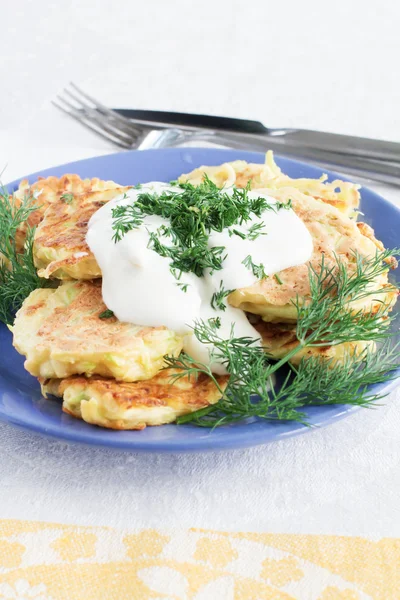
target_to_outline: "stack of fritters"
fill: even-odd
[[[17,315],[13,329],[15,348],[26,357],[25,368],[39,379],[44,393],[63,397],[63,410],[74,416],[104,427],[119,429],[141,429],[147,426],[172,422],[179,416],[216,402],[220,396],[217,389],[210,379],[204,376],[196,380],[185,377],[171,384],[172,370],[162,371],[164,354],[179,356],[184,339],[165,327],[144,327],[120,322],[113,316],[107,318],[102,314],[106,311],[101,292],[101,272],[85,241],[88,222],[92,214],[105,203],[129,190],[112,182],[102,182],[98,180],[80,180],[76,175],[67,175],[60,179],[48,178],[33,185],[30,193],[26,185],[20,186],[20,198],[34,192],[40,184],[40,216],[35,211],[37,226],[34,243],[35,264],[41,277],[53,279],[56,287],[35,290],[25,301]],[[226,386],[227,377],[220,377],[219,382],[222,389]]]
[[[172,422],[178,416],[217,402],[220,394],[210,379],[201,377],[196,380],[187,378],[171,383],[172,370],[162,370],[164,354],[179,356],[183,343],[182,337],[164,327],[145,327],[119,322],[115,317],[102,314],[106,311],[101,294],[101,271],[85,240],[89,218],[100,206],[130,189],[115,183],[81,179],[75,175],[66,175],[60,179],[50,177],[30,186],[23,182],[18,193],[20,198],[29,193],[41,193],[36,201],[42,207],[32,215],[30,224],[38,225],[35,235],[34,248],[35,263],[40,276],[54,280],[55,287],[37,290],[28,297],[17,315],[13,329],[15,348],[26,357],[26,369],[40,380],[43,392],[63,397],[63,410],[90,423],[117,429],[141,429],[146,426]],[[313,266],[318,269],[323,251],[328,264],[336,256],[346,264],[350,272],[355,268],[354,250],[365,256],[373,256],[382,247],[369,227],[350,219],[358,205],[359,194],[355,185],[340,182],[329,184],[314,180],[293,180],[282,174],[269,155],[267,165],[253,165],[240,161],[217,167],[202,167],[180,179],[199,184],[205,173],[218,184],[228,183],[243,187],[250,181],[254,188],[265,188],[269,194],[283,201],[291,200],[294,210],[307,226],[314,241]],[[278,278],[270,277],[247,288],[236,290],[227,299],[232,305],[247,311],[263,338],[267,351],[272,357],[280,358],[297,345],[295,330],[297,315],[292,302],[298,295],[306,301],[309,292],[307,264],[281,271]],[[385,292],[366,298],[365,305],[355,309],[375,310],[383,300],[387,304],[395,303],[397,291],[388,284],[386,275],[375,282],[376,288]],[[356,343],[295,354],[294,363],[313,352],[339,361],[347,351],[360,351],[366,343]],[[228,377],[218,377],[220,389],[226,387]]]

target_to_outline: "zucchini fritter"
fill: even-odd
[[[267,151],[265,164],[249,163],[239,160],[216,166],[202,166],[189,173],[179,176],[179,182],[188,182],[198,186],[203,180],[205,173],[218,187],[234,185],[240,188],[246,187],[250,181],[251,189],[265,189],[277,191],[283,187],[291,187],[307,195],[336,207],[344,214],[352,218],[356,217],[360,198],[358,190],[360,186],[349,182],[338,180],[331,182],[326,182],[328,176],[324,175],[319,179],[301,178],[294,179],[283,173],[274,160],[272,151]]]
[[[100,282],[66,282],[56,289],[39,289],[32,292],[18,312],[13,328],[14,338],[13,343],[18,352],[26,356],[25,367],[34,376],[49,378],[64,378],[75,374],[98,375],[128,382],[152,378],[162,367],[164,354],[179,355],[182,348],[182,338],[164,327],[144,327],[118,321],[115,317],[107,318],[99,317],[106,309],[102,299]]]
[[[265,350],[270,357],[275,360],[279,360],[299,345],[296,335],[296,326],[289,323],[268,323],[260,320],[252,324],[261,336],[263,345]],[[290,362],[297,366],[303,358],[307,358],[314,356],[340,363],[347,355],[360,355],[367,347],[374,351],[375,347],[375,342],[355,341],[331,346],[321,347],[314,347],[303,349],[293,356]]]
[[[337,264],[337,259],[346,265],[349,275],[354,272],[356,265],[355,251],[366,257],[372,257],[384,247],[374,236],[372,228],[362,223],[356,223],[343,214],[336,208],[307,196],[291,188],[283,188],[278,191],[268,191],[270,195],[284,202],[291,200],[294,211],[306,225],[313,239],[314,249],[310,263],[318,273],[323,253],[326,266]],[[303,264],[280,271],[278,279],[271,277],[259,281],[252,286],[234,291],[228,298],[230,304],[245,311],[260,315],[267,322],[296,322],[297,315],[293,300],[298,296],[306,300],[310,292],[309,285],[308,264]],[[387,273],[376,280],[373,289],[379,290],[386,289],[386,293],[379,292],[376,296],[366,296],[360,303],[350,305],[355,310],[377,310],[383,302],[390,305],[394,304],[397,298],[397,289],[388,283]]]
[[[129,187],[116,187],[112,189],[70,196],[67,201],[59,198],[48,207],[35,233],[34,244],[34,258],[38,273],[42,278],[69,279],[92,279],[101,277],[101,271],[85,240],[87,225],[93,213],[106,203],[129,190]]]
[[[42,220],[46,210],[52,203],[60,199],[60,197],[66,194],[81,194],[94,191],[107,190],[119,187],[119,184],[112,181],[104,181],[97,178],[89,179],[81,179],[78,175],[72,174],[66,174],[59,178],[54,176],[50,176],[46,178],[39,177],[37,182],[30,184],[27,179],[22,180],[14,194],[17,205],[24,200],[24,198],[32,196],[34,200],[33,205],[37,206],[36,210],[32,212],[27,221],[19,228],[16,238],[17,249],[22,250],[25,241],[27,226],[32,227],[37,226]]]
[[[143,429],[148,425],[159,425],[175,421],[177,417],[200,409],[215,403],[220,399],[220,393],[214,383],[208,376],[201,374],[196,378],[184,377],[171,384],[171,370],[167,369],[149,380],[132,383],[124,383],[98,377],[87,378],[83,377],[72,377],[61,380],[40,380],[43,395],[51,394],[63,398],[63,411],[89,423],[112,429]],[[217,377],[219,387],[223,390],[227,386],[228,377]]]

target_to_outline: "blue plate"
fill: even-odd
[[[110,431],[93,426],[62,413],[60,401],[42,399],[37,381],[24,370],[22,357],[12,347],[11,334],[5,326],[0,326],[0,419],[35,432],[68,441],[112,448],[136,451],[165,452],[199,451],[247,447],[265,443],[310,431],[307,427],[291,422],[272,423],[258,420],[222,427],[212,431],[188,425],[183,426],[169,425],[158,427],[149,427],[142,431]],[[177,149],[124,152],[85,160],[45,170],[27,177],[32,183],[38,176],[60,176],[66,173],[75,173],[83,177],[98,177],[106,180],[111,179],[123,185],[134,184],[153,180],[168,181],[201,165],[215,165],[238,159],[259,163],[264,162],[264,154],[232,150],[183,148]],[[381,197],[367,189],[363,189],[361,209],[365,215],[364,220],[373,225],[378,239],[382,240],[387,248],[398,246],[400,226],[400,211]],[[307,408],[306,412],[310,423],[315,426],[327,425],[357,410],[344,405],[333,406]],[[321,174],[320,169],[303,163],[278,157],[277,162],[284,172],[293,177],[319,178]],[[394,381],[372,387],[374,392],[389,392],[395,385]],[[18,182],[12,182],[8,187],[11,192],[17,187]],[[328,173],[331,180],[337,178],[336,174]]]

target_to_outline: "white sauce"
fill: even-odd
[[[102,271],[103,281],[102,293],[105,304],[119,320],[145,326],[164,326],[184,336],[184,350],[196,360],[209,363],[210,347],[200,343],[191,332],[196,320],[219,317],[222,325],[217,334],[224,339],[228,338],[233,324],[236,337],[251,337],[259,340],[259,334],[248,321],[244,312],[227,304],[225,311],[213,309],[210,304],[213,293],[218,291],[222,280],[224,289],[235,289],[253,285],[258,280],[242,262],[250,254],[255,265],[263,264],[265,273],[270,275],[290,267],[305,263],[310,259],[313,248],[312,239],[305,225],[292,210],[266,211],[261,216],[234,228],[246,233],[253,223],[263,222],[265,235],[260,235],[253,241],[234,235],[230,236],[227,230],[209,233],[209,246],[225,246],[227,257],[223,263],[223,269],[199,278],[191,273],[182,273],[179,283],[188,284],[187,291],[183,291],[170,271],[170,261],[148,247],[149,231],[156,231],[161,225],[170,223],[159,216],[147,216],[140,227],[129,232],[117,244],[112,240],[113,228],[112,209],[117,206],[132,204],[140,193],[148,191],[160,193],[164,191],[179,192],[179,188],[169,186],[163,183],[154,182],[142,186],[140,190],[131,190],[125,198],[121,196],[104,205],[90,218],[86,240]],[[214,372],[222,374],[226,372],[224,366],[214,361],[211,368]],[[266,193],[257,190],[249,193],[250,197],[268,197]],[[170,243],[170,238],[161,238],[166,245]],[[276,202],[273,198],[269,198],[271,204]]]

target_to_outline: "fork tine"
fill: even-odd
[[[141,135],[157,129],[166,129],[171,127],[166,123],[162,123],[148,120],[125,117],[117,112],[115,109],[111,109],[84,92],[74,83],[70,82],[69,84],[78,95],[73,94],[68,88],[64,88],[64,92],[76,101],[83,110],[96,110],[100,113],[106,115],[111,120],[120,123],[124,131],[129,130],[137,134]],[[94,107],[88,106],[87,101],[91,103]]]
[[[115,126],[96,113],[95,109],[91,109],[92,112],[82,112],[67,100],[61,96],[57,96],[58,101],[66,105],[71,112],[73,112],[76,117],[95,125],[103,131],[108,133],[121,142],[131,146],[139,137],[137,132],[123,132],[120,128]]]
[[[134,143],[130,143],[127,141],[122,141],[110,134],[105,132],[103,128],[99,128],[94,126],[77,111],[77,109],[72,110],[68,110],[64,107],[56,102],[52,100],[52,104],[60,110],[69,116],[72,117],[87,128],[101,137],[106,140],[122,148],[127,149],[134,147]]]
[[[102,114],[102,123],[105,120],[111,124],[117,129],[123,133],[130,133],[128,134],[137,136],[141,133],[141,129],[128,122],[127,123],[115,118],[113,111],[106,111],[96,106],[92,107],[85,103],[66,88],[62,91],[77,104],[78,104],[79,110],[89,115],[90,119],[95,113],[99,118]],[[66,98],[62,99],[66,102]]]
[[[109,126],[122,135],[126,135],[130,140],[132,137],[136,138],[141,132],[141,130],[135,127],[129,128],[124,125],[126,124],[120,125],[118,122],[114,124],[114,119],[110,116],[101,114],[98,109],[84,104],[65,88],[64,92],[78,104],[78,107],[73,104],[66,98],[62,96],[57,97],[70,108],[76,111],[81,112],[91,121],[95,121],[105,127]]]
[[[63,90],[76,101],[80,103],[84,108],[85,106],[82,100],[79,96],[84,98],[88,101],[93,104],[96,109],[100,112],[108,116],[109,118],[118,122],[126,129],[127,128],[138,133],[139,128],[128,118],[118,114],[114,110],[110,109],[95,99],[91,96],[82,91],[77,85],[70,81],[70,85],[75,91],[79,95],[78,97],[71,92],[67,87]]]

